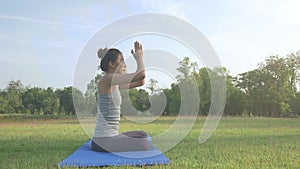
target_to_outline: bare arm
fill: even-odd
[[[137,41],[134,43],[134,47],[135,51],[131,50],[131,52],[135,59],[137,64],[137,68],[136,72],[127,74],[108,74],[102,79],[104,83],[112,85],[123,85],[123,87],[127,85],[128,86],[135,86],[142,85],[141,82],[145,77],[145,71],[144,67],[143,54],[142,45],[138,42]],[[134,83],[131,85],[129,84]]]
[[[128,84],[125,84],[119,85],[119,89],[124,90],[133,88],[141,86],[145,84],[145,80],[143,79],[144,80],[132,82]]]

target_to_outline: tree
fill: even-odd
[[[68,114],[75,115],[76,111],[75,112],[74,102],[75,104],[76,104],[76,108],[80,111],[83,111],[84,107],[84,101],[82,101],[84,98],[83,94],[79,89],[71,87],[66,87],[59,93],[60,95],[60,109],[66,112],[66,114]],[[74,101],[73,103],[73,99]]]
[[[87,86],[87,89],[84,95],[85,97],[85,107],[83,111],[81,113],[89,114],[90,115],[94,115],[98,112],[97,107],[97,102],[98,96],[97,98],[98,92],[98,87],[97,85],[99,81],[103,76],[103,73],[99,74],[97,74],[94,79],[93,78]]]
[[[173,83],[171,86],[171,89],[165,89],[163,90],[167,98],[167,103],[165,113],[165,115],[178,115],[179,111],[180,111],[181,103],[181,97],[180,90],[178,84]]]
[[[84,95],[87,97],[96,97],[98,93],[98,87],[97,85],[99,81],[103,76],[103,72],[102,74],[97,74],[94,79],[93,78],[87,86],[87,89]]]
[[[209,76],[209,71],[211,71],[207,68],[201,68],[199,71],[199,78],[198,82],[200,98],[200,111],[199,113],[203,114],[201,115],[206,115],[208,114],[211,103],[211,84]]]
[[[250,71],[240,74],[236,77],[236,86],[244,92],[245,92],[245,99],[247,100],[245,108],[248,113],[249,116],[255,115],[256,116],[268,116],[272,114],[275,102],[273,95],[274,96],[275,95],[273,91],[269,87],[272,80],[273,79],[271,75],[259,69],[255,69],[255,70]]]
[[[149,81],[150,81],[150,83],[147,87],[147,89],[149,89],[151,93],[149,94],[151,95],[156,94],[154,93],[158,91],[157,83],[159,82],[156,80],[151,78]]]
[[[297,84],[300,80],[300,51],[298,51],[298,52],[294,54],[292,52],[286,59],[286,63],[288,70],[290,78],[289,77],[290,84],[290,88],[295,94],[297,90]]]
[[[179,62],[179,66],[177,69],[178,73],[179,73],[176,77],[177,81],[177,85],[173,84],[171,90],[167,91],[170,93],[166,97],[170,100],[170,104],[166,104],[169,106],[168,109],[171,113],[177,115],[179,112],[185,115],[195,115],[195,113],[198,113],[199,107],[199,105],[194,103],[199,101],[199,86],[201,86],[202,85],[197,83],[203,81],[199,80],[199,75],[196,70],[198,66],[196,62],[190,62],[190,58],[189,57],[185,57],[182,61]],[[180,97],[178,98],[170,98],[174,96],[176,97]]]
[[[138,89],[140,90],[135,89],[131,89],[129,93],[130,99],[133,106],[138,110],[143,112],[144,111],[148,110],[150,106],[149,100],[149,96],[147,91],[143,89]]]
[[[41,101],[40,94],[42,89],[38,87],[33,87],[35,88],[30,88],[25,91],[22,96],[22,101],[25,108],[30,111],[31,114],[36,114],[34,113],[39,112],[42,106],[40,102]]]
[[[123,115],[127,115],[129,116],[133,115],[137,115],[141,112],[144,112],[150,108],[149,96],[147,91],[143,89],[136,90],[138,89],[134,88],[133,89],[125,90],[121,90],[122,100],[121,110]]]
[[[5,99],[6,99],[8,103],[7,102],[6,112],[9,113],[21,113],[23,109],[22,101],[21,98],[21,94],[23,93],[25,89],[20,80],[16,80],[18,81],[10,81],[8,84],[8,86],[5,90]]]
[[[297,92],[294,98],[291,99],[290,104],[291,110],[291,114],[294,116],[300,116],[300,103],[299,105],[300,101],[300,92]]]
[[[45,90],[42,90],[41,96],[43,112],[45,114],[53,114],[58,111],[59,105],[59,99],[55,97],[55,95],[53,89],[54,88],[49,87]]]
[[[191,61],[190,66],[192,69],[192,73],[195,75],[197,75],[198,66],[197,62],[192,62]]]
[[[182,61],[179,62],[179,68],[178,66],[177,71],[181,74],[179,75],[175,78],[179,81],[184,80],[182,79],[187,79],[190,74],[190,67],[191,69],[190,63],[190,59],[189,57],[185,57]]]
[[[225,115],[236,116],[242,116],[244,112],[246,99],[245,98],[245,93],[239,89],[234,85],[234,80],[232,76],[228,75],[227,76],[226,83],[227,87],[226,94],[226,103],[225,107],[224,112]]]
[[[70,109],[71,114],[80,113],[86,113],[87,108],[87,104],[86,100],[87,101],[83,94],[79,89],[72,87],[71,86],[72,92],[72,100],[74,107],[73,105],[74,111],[74,113],[72,109]]]
[[[291,99],[293,99],[297,90],[296,84],[299,82],[300,60],[299,53],[295,54],[292,54],[285,58],[273,55],[265,59],[265,61],[259,64],[259,68],[251,71],[240,74],[236,77],[237,87],[243,91],[246,95],[246,100],[248,100],[246,109],[249,111],[249,115],[270,116],[274,116],[278,117],[283,116],[288,116],[291,111]]]
[[[8,106],[8,102],[5,98],[5,92],[4,92],[0,90],[0,114],[6,113],[7,107]]]
[[[265,81],[264,85],[269,87],[267,88],[269,89],[265,88],[268,94],[271,95],[273,109],[268,111],[268,116],[278,116],[276,117],[282,116],[288,113],[289,111],[289,107],[288,103],[292,96],[295,94],[291,85],[290,78],[291,80],[291,72],[288,67],[287,60],[286,58],[280,58],[280,57],[276,55],[277,56],[271,56],[265,60],[265,63],[262,63],[260,66],[261,71],[269,77],[271,78],[265,79],[270,81]]]

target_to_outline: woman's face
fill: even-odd
[[[114,73],[120,74],[124,74],[126,73],[126,69],[127,67],[124,61],[124,59],[122,55],[123,54],[119,54],[117,59],[115,60],[114,65]]]

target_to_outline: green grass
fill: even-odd
[[[183,141],[165,154],[171,161],[170,165],[131,167],[105,167],[110,168],[154,168],[186,169],[193,168],[300,168],[300,118],[290,119],[248,118],[223,118],[211,138],[203,144],[198,144],[198,138],[205,120],[205,118],[198,118],[193,128]],[[89,139],[76,118],[59,118],[55,119],[47,118],[4,118],[3,115],[0,119],[0,168],[57,168],[57,164],[69,155],[85,142]],[[171,125],[175,119],[174,117],[163,117],[152,123],[142,124],[137,124],[123,119],[121,123],[121,131],[126,131],[140,129],[147,131],[152,136],[160,134]]]

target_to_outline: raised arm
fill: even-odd
[[[142,85],[145,78],[145,72],[143,56],[143,52],[142,45],[138,42],[136,41],[134,44],[134,50],[131,50],[131,52],[135,59],[137,64],[137,68],[136,72],[127,74],[115,74],[117,73],[108,74],[101,80],[107,84],[116,85],[120,85],[121,90],[122,89],[124,88],[128,88],[131,86],[131,89],[134,85],[136,87]],[[129,84],[133,83],[132,85]]]

